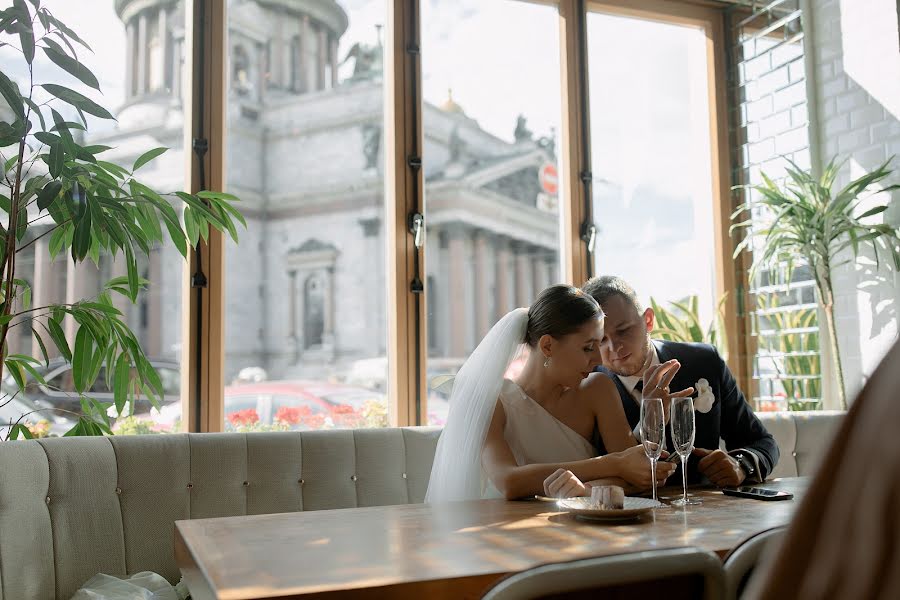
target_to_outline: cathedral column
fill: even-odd
[[[269,45],[269,62],[268,69],[270,72],[270,82],[276,86],[286,88],[287,84],[284,77],[284,50],[286,43],[284,35],[284,14],[279,9],[279,13],[275,20],[275,27],[274,38]]]
[[[65,275],[65,257],[61,257],[52,262],[49,251],[49,236],[37,240],[34,244],[34,274],[32,284],[32,307],[40,307],[61,302]],[[42,329],[35,324],[35,328],[40,333],[50,355],[55,357],[54,347],[47,335]],[[31,355],[37,357],[41,356],[41,350],[37,340],[32,341]],[[44,322],[43,316],[40,321]]]
[[[538,294],[550,285],[549,271],[546,256],[551,251],[540,249],[536,255],[532,264],[533,272],[533,281],[534,285],[533,298],[536,298]]]
[[[292,269],[288,271],[288,330],[289,352],[291,364],[295,364],[299,362],[301,342],[298,332],[298,315],[297,311],[298,301],[297,276],[298,274],[296,269]]]
[[[514,307],[514,289],[512,283],[513,277],[513,259],[512,257],[509,238],[500,236],[495,242],[496,252],[496,299],[495,320],[498,320]]]
[[[477,230],[474,235],[474,247],[475,309],[476,339],[480,340],[489,330],[493,323],[493,319],[496,309],[490,283],[496,270],[490,244],[490,234],[484,230]]]
[[[66,304],[72,304],[81,300],[94,298],[100,292],[100,273],[96,266],[90,260],[76,264],[67,260],[66,287]],[[64,329],[70,345],[74,343],[77,325],[72,316],[66,316]]]
[[[561,283],[562,282],[559,275],[559,258],[554,254],[547,258],[546,261],[550,283],[553,284]]]
[[[136,86],[136,95],[140,95],[146,92],[147,85],[148,67],[147,53],[149,40],[147,34],[148,26],[146,12],[141,12],[138,17],[137,53]]]
[[[316,90],[326,89],[325,74],[325,67],[329,51],[327,37],[327,33],[324,28],[320,28],[317,34],[317,45],[318,49],[317,56]]]
[[[134,325],[132,321],[129,317],[130,308],[133,306],[130,300],[124,296],[116,292],[111,292],[111,297],[114,307],[120,311],[123,315],[122,319],[134,330]],[[112,255],[108,257],[110,264],[110,279],[127,276],[127,267],[124,252],[113,259]]]
[[[338,68],[337,64],[339,59],[338,56],[338,42],[337,38],[333,36],[329,36],[329,60],[331,67],[331,87],[336,87],[338,84]]]
[[[466,276],[466,231],[460,226],[451,226],[446,229],[448,237],[448,266],[449,282],[446,297],[448,301],[448,308],[450,317],[449,344],[449,354],[453,357],[463,357],[466,353],[467,332],[465,326],[468,300]]]
[[[168,80],[166,71],[168,62],[168,45],[167,16],[167,11],[165,6],[160,6],[158,13],[158,42],[160,46],[159,59],[159,64],[155,65],[153,69],[158,69],[159,75],[160,88],[163,90],[167,89]]]
[[[533,300],[533,274],[530,263],[530,247],[524,243],[519,242],[514,245],[516,272],[516,305],[522,307],[529,306]]]
[[[134,64],[136,45],[137,44],[135,26],[132,18],[126,26],[126,74],[125,78],[126,86],[125,92],[126,96],[126,100],[135,95],[135,73]]]
[[[333,357],[336,347],[335,324],[335,310],[334,306],[336,297],[335,290],[335,270],[333,266],[330,266],[325,269],[326,274],[324,295],[324,321],[322,345],[325,350]]]
[[[173,97],[177,99],[181,99],[182,79],[181,59],[182,47],[182,40],[173,38],[172,47],[172,54],[170,58],[171,64],[171,70]]]
[[[148,279],[150,283],[149,289],[146,293],[146,308],[147,312],[146,335],[147,353],[153,356],[161,356],[163,349],[162,337],[164,328],[163,321],[163,293],[163,249],[158,247],[151,250],[149,257]]]
[[[314,84],[310,83],[315,80],[315,74],[311,72],[309,57],[310,50],[315,44],[311,42],[313,32],[310,24],[308,16],[303,15],[300,27],[299,50],[298,66],[299,64],[298,83],[298,91],[303,92],[308,92],[314,89]]]
[[[265,45],[257,43],[255,46],[257,57],[257,82],[256,89],[258,90],[257,95],[259,100],[263,101],[266,95],[267,89],[267,81],[266,79],[267,67],[265,63]]]
[[[368,295],[371,300],[373,319],[375,323],[375,335],[369,337],[371,344],[369,351],[372,356],[378,356],[386,345],[386,334],[384,328],[384,295],[384,279],[381,275],[383,261],[380,240],[381,220],[378,216],[359,220],[360,227],[362,227],[366,252],[369,258],[365,287],[368,291]]]

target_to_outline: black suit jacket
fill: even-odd
[[[749,449],[757,456],[761,480],[767,477],[779,460],[779,450],[773,437],[752,411],[731,372],[714,347],[706,344],[673,342],[653,340],[660,362],[677,359],[682,365],[669,387],[675,391],[695,386],[699,379],[706,378],[716,399],[709,413],[696,412],[696,428],[695,447],[713,450],[719,448],[719,438],[725,441],[727,450]],[[617,387],[628,422],[633,429],[638,425],[640,418],[640,407],[616,375],[602,366],[595,369],[609,377]],[[700,483],[703,479],[697,468],[698,458],[692,455],[688,462],[688,483]],[[667,450],[673,451],[670,428],[667,427]],[[681,482],[680,472],[669,478],[669,483]],[[599,454],[607,453],[601,442],[598,447]]]

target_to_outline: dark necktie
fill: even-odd
[[[635,391],[642,395],[643,384],[643,380],[641,378],[636,384],[634,388]]]

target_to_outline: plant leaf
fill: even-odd
[[[77,60],[52,47],[42,48],[47,57],[58,66],[81,81],[81,82],[90,87],[99,91],[100,89],[98,80],[90,70]]]
[[[45,327],[50,335],[54,343],[67,362],[71,363],[73,357],[64,333],[57,321],[50,319]]]
[[[46,184],[38,195],[37,198],[37,206],[40,211],[45,210],[50,204],[56,200],[62,188],[62,183],[56,179]]]
[[[17,85],[10,80],[3,71],[0,71],[0,92],[19,120],[24,122],[25,116],[24,104]]]
[[[136,171],[149,162],[162,154],[169,149],[165,147],[159,147],[150,150],[141,155],[135,162],[131,172]]]
[[[13,4],[16,10],[20,13],[17,27],[24,57],[29,65],[33,63],[35,51],[35,45],[34,34],[31,23],[31,15],[24,0],[13,0]]]
[[[88,98],[77,92],[66,87],[54,84],[42,84],[42,87],[52,95],[86,113],[105,119],[115,120],[113,116],[105,109]]]
[[[79,393],[83,393],[87,385],[92,365],[93,357],[92,353],[93,347],[93,341],[88,327],[82,325],[77,331],[75,343],[75,349],[72,358],[72,369],[75,388]]]
[[[128,398],[128,389],[130,381],[130,361],[126,352],[122,352],[118,357],[115,368],[114,382],[114,400],[117,412],[120,416]]]
[[[37,330],[33,327],[31,328],[33,335],[34,339],[36,340],[41,350],[42,355],[44,359],[44,365],[49,367],[49,355],[46,348],[45,344],[41,336]]]
[[[65,36],[59,36],[64,39],[67,37],[74,40],[87,49],[92,52],[92,50],[89,45],[85,42],[71,29],[58,19],[47,12],[47,19],[57,27]]]

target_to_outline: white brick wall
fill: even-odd
[[[900,37],[898,33],[898,8],[896,0],[811,0],[812,40],[814,52],[818,117],[819,152],[823,162],[836,155],[849,159],[839,176],[838,185],[843,185],[895,155],[893,166],[895,173],[888,183],[900,183]],[[875,269],[869,253],[852,264],[839,268],[835,274],[836,308],[837,324],[848,397],[852,399],[898,336],[898,313],[900,309],[900,276],[884,268]],[[891,207],[884,217],[885,222],[900,226],[900,193],[894,192],[894,198],[877,197],[878,202],[891,202]],[[835,397],[826,393],[826,405],[835,402]]]

